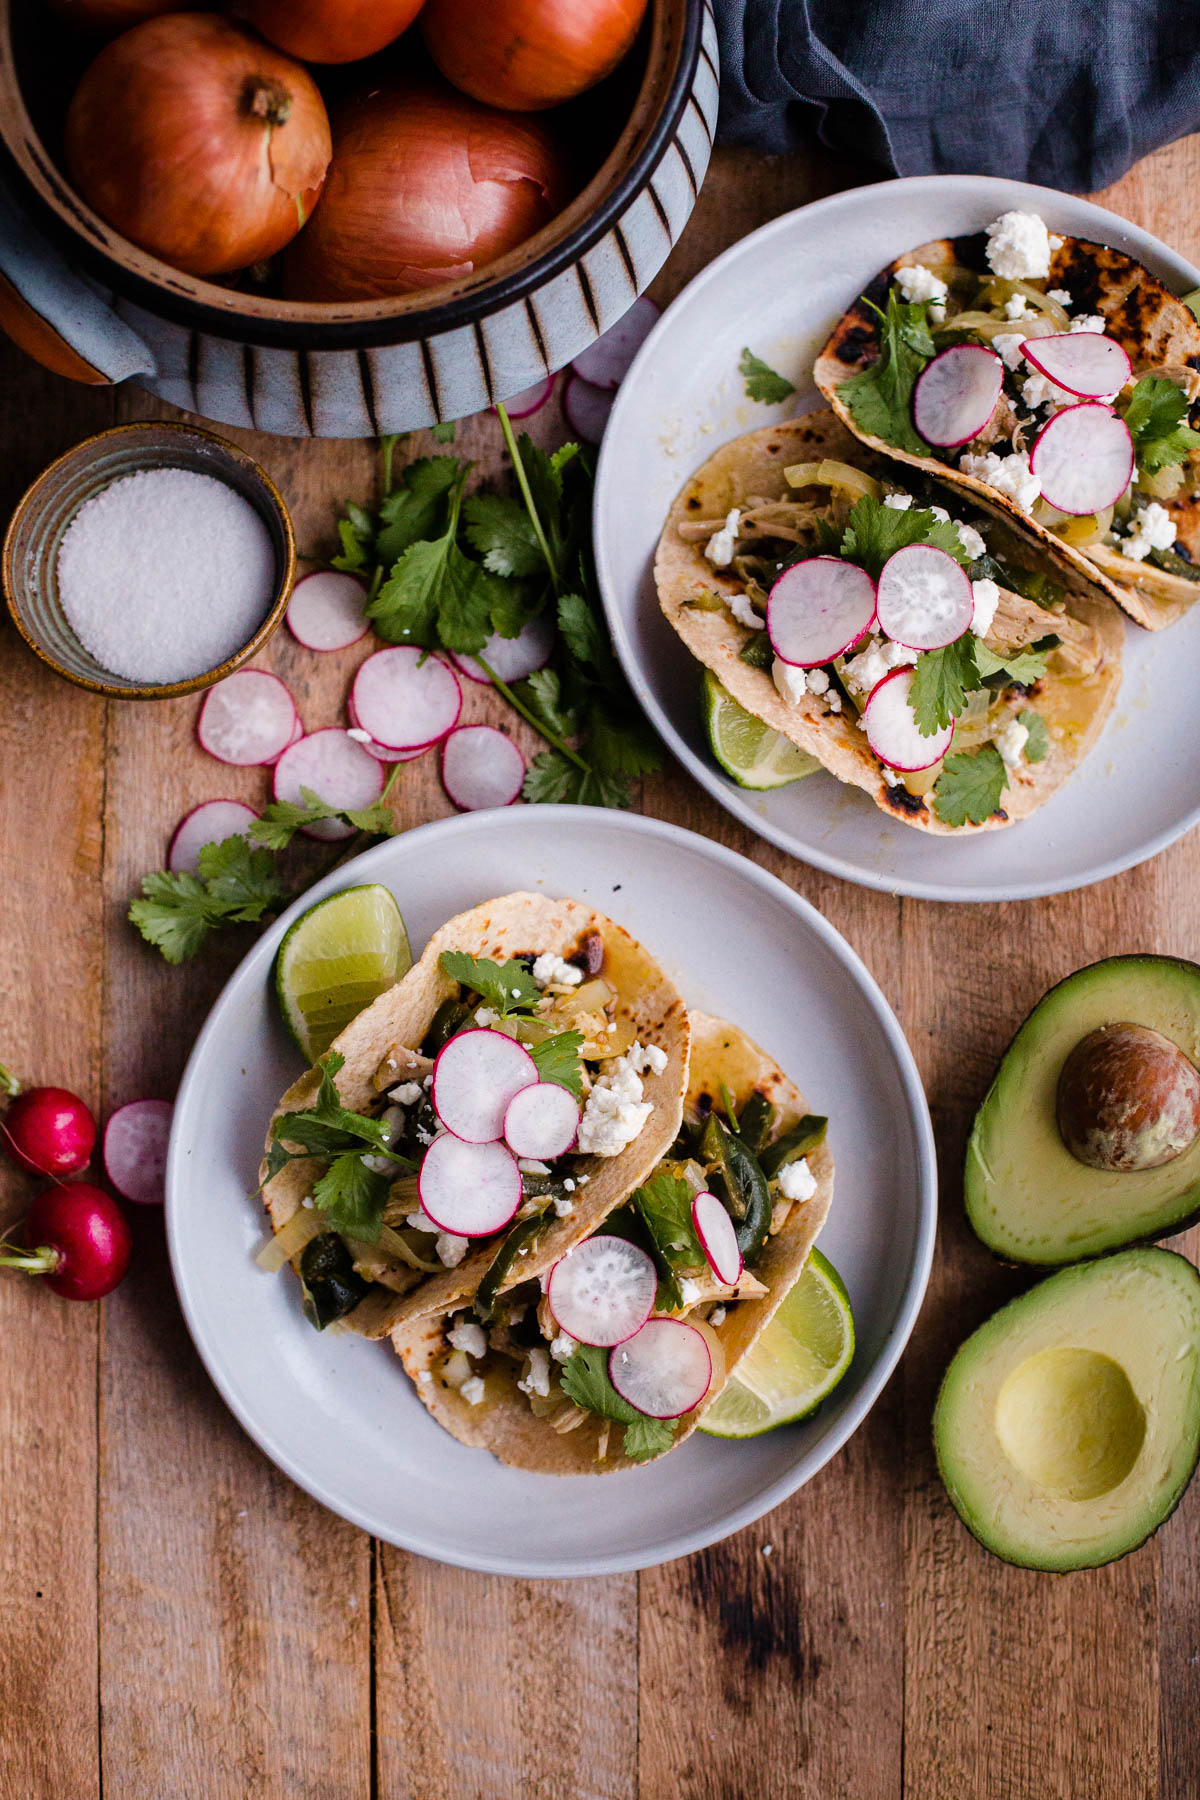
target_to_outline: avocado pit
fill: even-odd
[[[1134,1172],[1159,1168],[1185,1153],[1200,1132],[1200,1071],[1176,1044],[1156,1030],[1129,1022],[1116,1022],[1094,1029],[1074,1046],[1062,1067],[1057,1086],[1056,1113],[1059,1132],[1071,1156],[1089,1168],[1110,1172]]]

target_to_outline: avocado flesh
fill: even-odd
[[[1053,1274],[997,1312],[962,1345],[947,1370],[934,1413],[934,1441],[943,1482],[963,1522],[985,1547],[1012,1564],[1060,1573],[1110,1562],[1142,1544],[1174,1510],[1200,1458],[1200,1276],[1187,1260],[1163,1249],[1130,1250]]]
[[[1125,1020],[1151,1027],[1175,1043],[1193,1062],[1200,1063],[1200,966],[1158,955],[1109,958],[1068,977],[1045,996],[1018,1031],[976,1116],[966,1156],[964,1195],[969,1224],[988,1248],[1007,1260],[1044,1266],[1060,1265],[1182,1229],[1200,1208],[1200,1139],[1171,1162],[1144,1171],[1106,1172],[1077,1162],[1063,1143],[1056,1120],[1057,1083],[1065,1058],[1080,1040],[1101,1025]]]

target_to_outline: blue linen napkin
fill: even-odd
[[[813,132],[832,149],[876,162],[895,173],[988,173],[1081,192],[1107,186],[1150,150],[1200,127],[1200,0],[1086,0],[1082,6],[1052,0],[717,0],[722,72],[721,138],[772,152],[800,148]]]

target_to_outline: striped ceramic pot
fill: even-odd
[[[482,275],[430,294],[343,305],[289,302],[237,292],[181,274],[131,246],[77,200],[52,166],[27,116],[5,0],[0,0],[0,125],[13,168],[0,192],[0,324],[29,352],[62,373],[93,382],[134,381],[162,398],[212,421],[292,436],[357,437],[404,431],[470,415],[524,390],[565,365],[621,316],[658,271],[688,219],[708,164],[718,106],[717,42],[711,0],[652,0],[639,49],[640,75],[627,124],[601,169],[557,221]]]

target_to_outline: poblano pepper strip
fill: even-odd
[[[772,1211],[772,1202],[767,1180],[758,1161],[740,1137],[728,1129],[714,1111],[707,1122],[701,1142],[701,1152],[718,1197],[725,1202],[734,1221],[738,1246],[745,1260],[752,1258],[767,1239]]]
[[[493,1322],[495,1306],[501,1287],[523,1250],[531,1246],[546,1221],[547,1209],[543,1209],[518,1222],[501,1243],[476,1292],[473,1308],[480,1321],[485,1324]]]
[[[799,1122],[761,1152],[759,1159],[762,1171],[768,1180],[774,1180],[785,1164],[816,1149],[825,1139],[828,1121],[824,1116],[805,1115]]]

